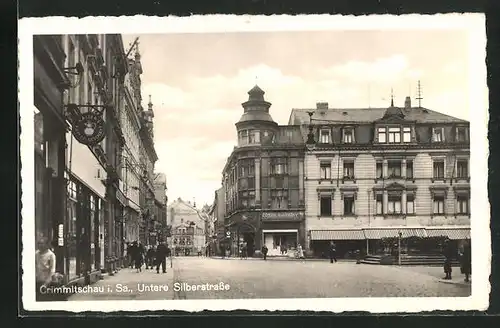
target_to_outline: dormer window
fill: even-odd
[[[400,143],[401,141],[401,131],[400,127],[391,127],[389,128],[388,137],[388,142],[391,143]]]
[[[382,143],[386,143],[387,142],[386,137],[386,128],[384,127],[380,127],[382,128],[378,128],[378,142]]]
[[[468,139],[467,132],[467,128],[465,127],[457,127],[456,136],[456,141],[459,142],[466,142]]]
[[[350,128],[348,128],[343,130],[343,142],[347,144],[349,144],[353,143],[353,130]]]
[[[404,127],[403,130],[403,142],[406,143],[412,142],[411,141],[411,127]]]
[[[320,132],[320,143],[321,143],[325,144],[330,143],[330,130],[326,129],[322,129]]]
[[[432,139],[433,142],[442,142],[444,141],[444,137],[443,128],[433,128],[433,132]]]

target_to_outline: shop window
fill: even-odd
[[[383,195],[381,194],[377,194],[376,197],[376,214],[379,215],[383,215]]]
[[[320,198],[320,215],[323,216],[332,216],[332,197],[328,195],[322,195]]]
[[[344,161],[343,165],[344,179],[354,179],[354,161]]]
[[[444,161],[442,160],[437,160],[433,162],[433,175],[434,179],[444,179]]]
[[[410,143],[411,141],[411,127],[404,127],[403,130],[403,142],[406,143]]]
[[[376,178],[379,179],[383,178],[383,163],[381,162],[377,162],[376,165]]]
[[[466,179],[467,179],[469,175],[468,172],[468,161],[466,160],[458,160],[457,163],[457,178]]]
[[[320,179],[324,180],[328,180],[331,179],[331,163],[328,163],[324,162],[320,164]]]
[[[386,128],[384,127],[380,127],[382,128],[378,128],[377,132],[378,142],[381,143],[385,143],[387,142],[386,137]]]
[[[457,214],[463,214],[461,215],[469,214],[469,199],[468,195],[458,195],[457,198]]]
[[[400,214],[402,213],[401,204],[401,196],[397,195],[390,195],[388,198],[388,204],[387,213],[390,214]]]
[[[391,143],[400,143],[401,141],[401,131],[400,127],[392,127],[388,129],[388,142]]]
[[[343,199],[344,209],[344,215],[354,215],[355,211],[354,204],[355,206],[355,200],[354,195],[344,195]]]
[[[391,178],[400,178],[401,176],[401,161],[389,161],[388,164],[388,176]]]
[[[406,165],[406,178],[408,179],[412,179],[414,178],[413,167],[413,161],[409,160],[407,160]]]
[[[326,129],[322,129],[320,132],[320,143],[321,143],[325,144],[330,143],[330,130]]]
[[[433,200],[433,214],[436,215],[440,215],[444,214],[445,200],[444,196],[442,195],[434,195]]]
[[[406,208],[407,214],[415,214],[415,205],[414,200],[415,202],[414,195],[409,194],[408,196],[407,194],[407,201]]]

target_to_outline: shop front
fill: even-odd
[[[338,229],[336,230],[313,230],[309,231],[310,243],[310,247],[314,257],[325,258],[329,257],[329,251],[331,242],[334,242],[338,258],[351,259],[356,258],[358,251],[361,255],[366,253],[366,239],[362,229]]]
[[[401,228],[395,227],[393,228],[374,228],[364,229],[364,233],[366,238],[367,254],[374,255],[396,255],[400,248],[401,254],[408,255],[422,253],[422,247],[425,243],[427,235],[425,228],[411,228],[405,227]]]
[[[234,256],[240,254],[240,250],[245,247],[247,251],[247,256],[252,257],[256,250],[260,250],[259,243],[260,243],[260,239],[257,233],[259,226],[260,212],[240,212],[232,215],[228,220],[228,231],[230,232],[229,241],[230,254]]]
[[[300,244],[305,252],[304,214],[304,212],[298,211],[268,211],[262,212],[261,229],[261,247],[265,244],[268,250],[268,256],[289,256],[294,253],[298,246]]]

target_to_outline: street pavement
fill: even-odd
[[[138,273],[131,269],[123,269],[114,276],[108,276],[94,285],[111,286],[122,284],[127,286],[132,292],[118,291],[116,287],[107,289],[105,293],[90,293],[74,295],[68,300],[121,300],[216,299],[279,298],[367,297],[463,297],[470,296],[471,290],[470,284],[453,284],[440,281],[442,268],[417,267],[403,267],[357,264],[353,262],[339,262],[332,264],[327,261],[310,261],[296,260],[288,261],[253,259],[228,259],[197,257],[175,257],[173,261],[173,270],[169,268],[167,274],[157,274],[153,271]],[[137,291],[141,283],[150,286],[168,286],[168,291]],[[456,278],[464,279],[457,273]]]

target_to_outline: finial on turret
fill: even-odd
[[[394,99],[393,88],[391,88],[391,107],[394,107]]]

